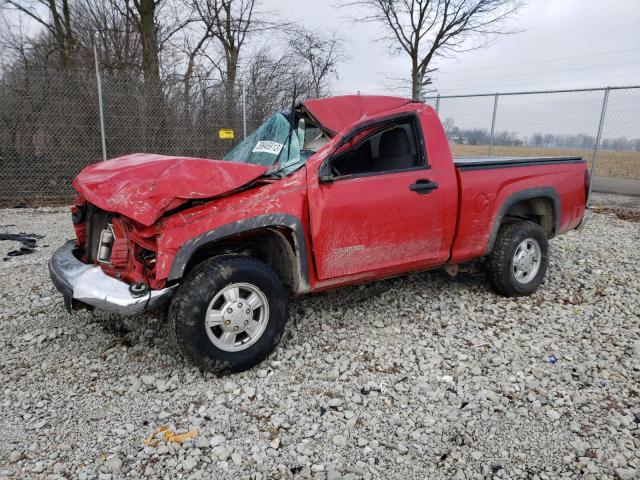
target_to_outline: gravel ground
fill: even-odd
[[[48,278],[46,262],[54,249],[73,234],[66,208],[0,210],[0,232],[32,232],[46,235],[36,253],[0,262],[0,375],[2,386],[0,429],[0,477],[67,478],[328,478],[546,478],[639,478],[640,462],[640,223],[621,220],[613,214],[592,214],[585,229],[551,241],[551,263],[545,284],[535,296],[521,299],[498,298],[486,286],[481,274],[463,273],[454,280],[439,272],[430,272],[303,298],[292,303],[292,317],[281,343],[270,359],[251,371],[220,378],[200,372],[177,356],[159,312],[125,320],[99,313],[68,315]],[[177,434],[193,432],[170,443],[157,431],[162,425]],[[0,242],[2,255],[14,248],[11,242]]]

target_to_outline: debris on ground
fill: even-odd
[[[198,432],[194,430],[191,430],[184,433],[178,434],[164,426],[160,426],[154,433],[144,440],[144,445],[149,446],[157,446],[163,438],[166,443],[182,443],[197,436]]]
[[[37,246],[37,240],[44,238],[44,235],[32,234],[26,234],[22,233],[18,234],[6,233],[0,233],[0,241],[12,241],[21,243],[21,247],[18,249],[10,251],[5,255],[7,255],[3,260],[8,260],[8,257],[14,257],[34,253]]]
[[[640,210],[630,209],[611,207],[598,206],[594,206],[589,208],[590,210],[597,213],[606,213],[616,215],[617,218],[628,221],[633,222],[640,222]]]

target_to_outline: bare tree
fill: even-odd
[[[344,49],[344,41],[334,32],[328,35],[309,30],[301,29],[295,29],[289,36],[288,41],[289,47],[292,52],[303,61],[308,69],[313,87],[312,95],[317,98],[324,96],[328,93],[328,81],[332,76],[337,78],[337,65],[347,59]]]
[[[343,5],[359,7],[363,14],[356,16],[359,21],[376,22],[383,26],[386,33],[383,39],[388,41],[392,53],[406,53],[411,59],[412,98],[418,98],[424,86],[431,84],[430,74],[436,70],[430,67],[434,59],[439,56],[446,56],[484,46],[498,34],[514,33],[504,25],[508,19],[522,8],[526,0],[356,0]]]
[[[195,12],[192,15],[193,21],[193,27],[181,39],[181,44],[178,48],[184,58],[185,62],[173,62],[176,64],[184,63],[184,73],[177,75],[182,80],[182,90],[184,114],[188,117],[191,105],[191,91],[194,84],[199,83],[206,82],[209,78],[214,76],[213,69],[218,66],[218,62],[214,61],[215,66],[204,67],[202,63],[199,59],[208,57],[206,53],[214,38],[212,23],[204,24]],[[185,0],[185,8],[192,9],[192,0]]]
[[[101,68],[107,71],[116,71],[139,72],[141,67],[140,60],[142,56],[140,45],[140,38],[137,26],[133,18],[129,15],[124,15],[112,7],[110,0],[92,0],[78,3],[75,22],[79,44],[88,46],[95,44],[98,50]],[[92,66],[94,59],[91,51],[89,61]]]
[[[250,117],[253,121],[249,128],[256,128],[267,116],[280,109],[290,107],[293,84],[292,66],[287,56],[272,57],[266,49],[253,53],[244,72],[244,80],[247,90],[247,100]]]
[[[251,54],[247,64],[243,71],[243,78],[247,91],[247,101],[249,113],[250,127],[254,128],[275,111],[279,110],[290,109],[294,93],[298,101],[314,96],[315,86],[310,74],[305,70],[305,66],[300,58],[290,55],[273,55],[268,49],[264,48]]]
[[[59,64],[62,68],[68,68],[73,64],[77,42],[76,36],[72,26],[72,16],[73,14],[69,0],[0,0],[0,6],[4,9],[16,10],[19,14],[24,15],[34,21],[45,29],[47,33],[51,35],[53,47],[58,54]]]
[[[254,34],[282,27],[277,23],[269,21],[266,14],[258,10],[259,0],[192,0],[191,4],[199,21],[204,27],[205,35],[215,39],[221,51],[219,59],[209,53],[207,57],[217,70],[225,86],[226,106],[226,113],[229,119],[233,115],[236,96],[236,85],[239,73],[240,56],[243,48]]]
[[[157,17],[157,13],[163,0],[124,0],[124,10],[121,5],[121,0],[112,0],[112,5],[125,16],[127,16],[134,21],[139,33],[142,49],[142,64],[145,80],[148,82],[158,83],[160,78],[159,43],[157,34],[158,30]]]
[[[150,84],[159,84],[161,76],[160,71],[161,64],[160,59],[160,53],[164,45],[176,34],[182,31],[192,20],[189,15],[185,18],[180,13],[180,9],[176,1],[169,0],[109,0],[112,7],[124,17],[133,22],[138,32],[142,53],[142,68],[146,82]],[[163,14],[162,10],[170,10]]]

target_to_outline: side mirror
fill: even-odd
[[[330,183],[334,181],[335,179],[335,177],[331,175],[321,175],[318,177],[319,183]]]
[[[328,159],[323,162],[318,171],[318,177],[319,183],[327,183],[334,182],[335,178],[331,171],[330,164],[330,159]]]

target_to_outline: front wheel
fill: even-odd
[[[283,332],[288,316],[288,292],[275,272],[263,263],[253,258],[237,256],[215,258],[204,262],[195,268],[182,283],[172,301],[169,311],[169,315],[175,340],[187,357],[203,368],[219,372],[245,370],[254,366],[268,356],[277,344]]]
[[[543,280],[548,264],[548,242],[545,232],[541,226],[531,220],[503,225],[500,229],[492,251],[487,260],[487,275],[489,283],[497,293],[511,297],[530,295],[536,291]]]

